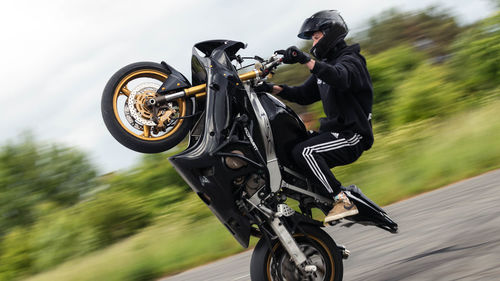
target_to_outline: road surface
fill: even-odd
[[[349,228],[335,226],[326,229],[337,243],[345,245],[351,252],[350,258],[344,261],[344,280],[447,280],[500,280],[500,169],[492,172],[470,179],[388,206],[384,208],[399,225],[399,234],[392,234],[375,227],[355,225]],[[249,266],[252,250],[160,280],[162,281],[250,281]]]

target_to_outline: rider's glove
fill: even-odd
[[[311,59],[310,55],[304,52],[303,52],[295,46],[292,46],[285,50],[279,50],[275,52],[282,55],[283,55],[283,63],[288,64],[293,64],[298,62],[299,63],[304,64],[310,61]]]
[[[274,84],[273,83],[269,83],[265,81],[262,81],[262,82],[255,86],[254,85],[254,90],[257,92],[262,92],[271,93],[273,92],[273,88]]]

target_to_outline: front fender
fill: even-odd
[[[179,72],[174,68],[167,64],[166,62],[162,61],[161,64],[167,71],[168,77],[157,92],[158,94],[162,95],[173,92],[178,92],[186,88],[190,88],[191,84],[183,74]]]
[[[313,219],[300,213],[295,212],[292,216],[288,217],[286,217],[286,220],[289,226],[292,233],[294,233],[299,229],[300,231],[300,225],[309,225],[313,226],[322,227],[324,226],[322,222]]]

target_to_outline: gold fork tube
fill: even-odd
[[[188,97],[195,95],[197,99],[198,98],[203,97],[206,95],[206,84],[202,84],[190,88],[184,89],[184,94]],[[257,77],[261,75],[263,73],[259,70],[255,70],[239,75],[239,77],[241,81],[245,81],[256,78]]]
[[[252,79],[253,79],[263,74],[262,73],[260,70],[253,69],[255,70],[239,75],[239,77],[242,81],[246,81]]]
[[[202,84],[189,88],[185,89],[184,91],[186,95],[186,96],[190,97],[189,96],[195,95],[199,93],[205,92],[206,88],[206,84]]]

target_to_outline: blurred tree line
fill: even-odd
[[[129,171],[97,176],[97,170],[83,152],[60,145],[37,142],[31,135],[24,135],[19,142],[4,144],[0,150],[0,280],[11,280],[43,271],[67,260],[107,246],[132,235],[161,217],[177,211],[174,203],[180,203],[189,195],[188,188],[180,177],[169,164],[164,154],[147,155],[134,167]],[[209,211],[195,209],[186,212],[185,218],[191,216],[207,216]]]
[[[200,209],[182,208],[184,203],[192,198],[189,188],[169,164],[165,154],[147,155],[135,166],[126,171],[99,176],[86,154],[75,149],[55,144],[44,144],[36,141],[33,137],[26,135],[16,142],[4,144],[0,150],[0,280],[12,280],[46,270],[67,260],[107,246],[132,235],[156,221],[182,212],[182,219],[197,219],[210,214],[207,208]],[[420,12],[412,13],[390,10],[369,21],[369,28],[353,37],[349,42],[360,42],[373,82],[375,96],[373,112],[375,131],[380,134],[419,120],[443,117],[487,102],[500,96],[500,12],[470,26],[461,27],[448,12],[434,7]],[[297,85],[306,79],[310,72],[300,64],[281,67],[272,82]],[[307,107],[293,107],[300,112],[310,111],[317,117],[323,114],[320,102]],[[303,49],[308,51],[311,45],[304,45]]]

